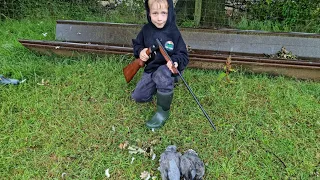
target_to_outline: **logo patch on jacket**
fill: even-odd
[[[173,51],[174,47],[174,43],[171,41],[167,41],[165,44],[165,49],[168,51]]]

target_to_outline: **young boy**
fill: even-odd
[[[159,51],[154,52],[149,57],[146,53],[147,49],[153,45],[156,45],[156,39],[159,39],[174,63],[174,65],[180,72],[184,70],[189,61],[185,42],[182,38],[181,34],[176,25],[175,20],[175,14],[172,0],[146,0],[145,3],[146,12],[148,22],[142,29],[133,41],[134,56],[143,60],[146,64],[142,77],[132,94],[132,98],[137,102],[147,102],[152,101],[152,97],[156,94],[157,98],[157,110],[153,117],[148,121],[146,122],[146,126],[151,129],[157,129],[163,126],[169,116],[169,111],[173,96],[174,83],[175,75],[173,74],[172,63],[166,61]]]

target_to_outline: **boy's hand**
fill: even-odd
[[[139,57],[142,61],[146,62],[150,57],[148,56],[146,52],[148,49],[149,48],[144,48],[140,53]]]
[[[172,61],[168,61],[167,64],[166,64],[170,71],[174,74],[178,73],[177,72],[178,63],[176,62],[174,62],[174,67],[171,62]]]

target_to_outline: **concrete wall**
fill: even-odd
[[[299,57],[312,58],[320,58],[320,34],[296,33],[273,33],[258,31],[223,30],[199,29],[186,29],[180,28],[182,35],[186,43],[194,49],[209,50],[243,53],[266,54],[274,54],[280,51],[281,47],[285,47],[286,49]],[[112,44],[124,46],[132,46],[132,39],[136,37],[141,28],[141,25],[94,22],[72,21],[57,21],[56,30],[56,40],[63,41],[88,43],[107,44]]]

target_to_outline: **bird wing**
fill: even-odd
[[[189,158],[184,155],[182,155],[180,159],[180,169],[181,173],[184,178],[189,179],[189,171],[192,166],[192,163]]]
[[[168,177],[171,180],[180,180],[180,171],[178,166],[175,161],[175,159],[174,161],[173,159],[169,161]]]

